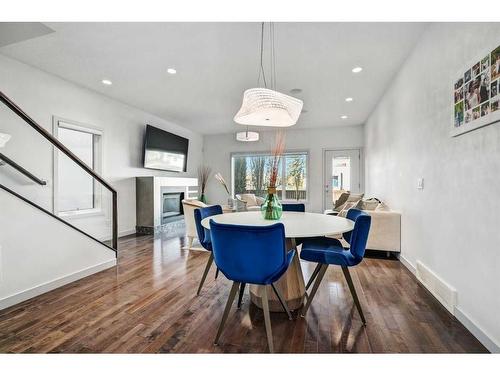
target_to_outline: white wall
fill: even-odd
[[[118,192],[118,219],[119,233],[123,235],[135,231],[135,176],[196,176],[196,171],[202,155],[202,136],[182,127],[69,82],[4,56],[0,55],[0,90],[8,96],[36,121],[52,133],[52,119],[54,115],[63,118],[88,124],[103,130],[103,176]],[[48,180],[49,185],[43,188],[33,184],[6,168],[1,171],[2,182],[12,186],[47,209],[52,210],[52,187],[53,179],[52,160],[53,156],[50,145],[46,142],[1,104],[0,109],[0,130],[13,135],[3,152],[15,156],[15,160],[42,178]],[[185,137],[189,138],[188,173],[172,173],[150,170],[141,168],[142,161],[143,133],[146,124],[150,124]],[[73,220],[75,225],[94,231],[98,230],[95,220],[88,223],[89,219]],[[110,225],[109,216],[105,224]],[[103,77],[96,77],[97,81]]]
[[[452,86],[457,74],[471,59],[480,58],[483,49],[500,45],[500,24],[433,24],[425,33],[365,125],[366,185],[367,193],[384,199],[393,208],[402,212],[402,255],[412,266],[419,260],[458,291],[458,303],[455,314],[491,350],[499,350],[500,336],[499,312],[500,308],[500,198],[500,127],[499,123],[453,138],[449,137],[452,103]],[[424,190],[416,190],[418,177],[425,178]]]
[[[286,149],[292,151],[309,151],[309,171],[308,175],[309,193],[309,198],[306,204],[306,210],[314,212],[322,212],[323,200],[323,149],[334,149],[357,148],[363,147],[363,126],[353,126],[351,127],[341,127],[306,129],[296,129],[290,128],[286,129]],[[220,172],[229,184],[231,180],[231,153],[238,152],[269,151],[275,136],[275,131],[260,132],[261,139],[257,142],[237,142],[234,136],[237,130],[241,131],[242,127],[235,125],[235,132],[226,134],[210,135],[204,136],[204,145],[203,162],[212,168],[214,172]],[[222,187],[212,177],[207,186],[207,197],[210,203],[227,203],[227,195]]]
[[[113,266],[116,262],[114,251],[87,237],[39,210],[22,201],[16,197],[0,189],[0,305],[2,309],[88,275]]]

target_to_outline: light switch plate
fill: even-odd
[[[419,178],[417,181],[417,189],[422,190],[424,189],[424,180],[423,178]]]

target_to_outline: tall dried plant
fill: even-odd
[[[272,155],[271,159],[270,174],[269,186],[274,188],[276,186],[279,173],[279,167],[280,161],[284,153],[285,149],[285,133],[279,129],[276,133],[274,143],[271,149],[271,155]]]
[[[229,190],[228,186],[226,182],[222,176],[220,172],[214,175],[215,179],[223,186],[229,196],[231,196],[231,194]]]
[[[205,191],[206,185],[211,174],[212,170],[209,166],[208,166],[203,165],[198,167],[198,182],[200,187],[201,193],[201,195],[204,195]]]

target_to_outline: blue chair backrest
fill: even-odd
[[[198,238],[201,244],[205,249],[210,250],[211,240],[210,230],[206,229],[201,225],[201,221],[205,218],[223,213],[221,205],[213,205],[215,206],[210,206],[202,208],[198,208],[194,210],[194,216]]]
[[[282,207],[283,211],[288,211],[301,212],[305,212],[305,205],[301,203],[296,203],[298,204],[282,204]]]
[[[351,217],[354,218],[355,224],[350,236],[350,252],[357,260],[361,260],[364,256],[368,237],[371,224],[371,216],[359,210],[355,209],[348,210],[350,211],[358,211],[352,213]]]
[[[253,284],[268,284],[271,278],[287,267],[287,255],[285,243],[285,231],[282,222],[267,226],[254,226],[223,224],[219,224],[210,219],[210,228],[212,240],[212,249],[215,262],[220,271],[230,280]]]
[[[349,209],[347,213],[346,218],[355,222],[357,217],[364,212],[358,209],[352,208],[350,209]],[[343,232],[343,237],[350,245],[350,240],[352,232],[352,231],[344,233]]]

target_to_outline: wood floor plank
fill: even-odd
[[[231,353],[267,353],[267,343],[262,311],[251,303],[247,289],[241,311],[233,305],[219,345],[214,347],[213,343],[231,284],[221,275],[215,280],[215,266],[209,274],[200,296],[196,296],[196,289],[209,254],[205,252],[182,250],[186,239],[134,235],[120,239],[117,267],[100,272],[14,306],[0,312],[0,352],[5,353]],[[275,352],[296,353],[395,353],[399,352],[438,353],[487,352],[483,346],[417,282],[413,275],[395,259],[366,258],[360,265],[350,270],[368,324],[363,327],[340,267],[330,266],[305,319],[301,318],[298,311],[291,312],[295,320],[289,321],[285,313],[271,313]],[[315,265],[301,261],[305,279],[309,277]]]

